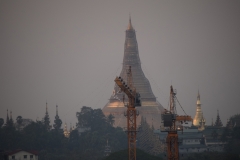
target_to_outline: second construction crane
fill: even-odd
[[[136,141],[137,127],[136,118],[138,115],[137,111],[135,107],[137,106],[141,106],[140,95],[140,94],[135,91],[137,90],[133,87],[132,78],[131,67],[130,65],[127,71],[127,82],[126,82],[120,77],[116,77],[115,81],[116,83],[120,88],[128,97],[128,104],[126,105],[127,109],[127,111],[125,114],[125,115],[127,118],[127,125],[128,143],[128,150],[129,160],[136,160]]]
[[[167,110],[162,114],[162,118],[164,125],[166,128],[165,132],[168,132],[167,139],[166,137],[167,149],[167,159],[170,160],[179,160],[178,136],[176,124],[177,121],[181,122],[192,121],[192,119],[191,117],[187,115],[183,116],[177,115],[176,110],[176,92],[174,92],[172,85],[170,88],[170,109],[168,112]]]

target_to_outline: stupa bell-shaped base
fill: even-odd
[[[141,125],[140,124],[141,118],[142,116],[147,119],[146,120],[149,125],[153,125],[155,129],[159,129],[161,124],[161,113],[163,112],[164,108],[157,102],[148,102],[146,103],[142,102],[142,106],[140,107],[136,107],[136,109],[139,113],[139,115],[137,118],[137,126]],[[124,115],[124,111],[125,113],[127,109],[128,108],[123,106],[123,102],[109,102],[102,110],[103,112],[106,116],[110,114],[111,114],[115,117],[114,121],[115,120],[114,126],[116,127],[127,128],[127,119]],[[147,107],[147,103],[149,104]]]

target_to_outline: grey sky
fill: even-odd
[[[6,119],[6,109],[12,110],[14,119],[20,114],[23,118],[42,119],[45,113],[45,104],[47,99],[51,123],[54,119],[56,103],[58,104],[60,118],[65,122],[75,124],[77,120],[75,114],[84,105],[96,108],[102,108],[108,101],[113,89],[115,76],[120,74],[124,48],[125,31],[128,23],[129,13],[131,13],[132,23],[136,31],[141,62],[144,73],[149,80],[155,95],[165,108],[168,104],[170,85],[177,89],[177,97],[187,113],[194,117],[196,109],[197,91],[200,90],[202,108],[207,124],[211,124],[212,118],[216,119],[217,109],[219,109],[221,119],[225,125],[228,118],[232,115],[240,113],[239,105],[240,93],[240,24],[239,20],[240,14],[240,0],[223,1],[219,0],[183,1],[170,1],[164,0],[147,1],[109,0],[95,1],[91,0],[81,1],[73,0],[65,1],[59,0],[43,1],[8,1],[0,0],[0,97],[1,108],[0,117]],[[183,113],[178,105],[178,114]]]

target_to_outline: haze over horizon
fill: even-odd
[[[0,98],[1,106],[0,118],[6,119],[6,110],[12,110],[14,121],[19,114],[24,118],[41,119],[45,116],[45,105],[47,100],[51,124],[54,120],[56,105],[58,105],[58,113],[63,122],[75,124],[77,121],[76,114],[82,106],[88,106],[94,108],[103,108],[113,91],[115,77],[120,74],[124,50],[125,32],[128,24],[129,14],[131,14],[132,24],[136,31],[139,53],[143,71],[150,82],[153,91],[159,102],[166,108],[168,107],[170,84],[177,90],[177,97],[187,114],[195,116],[198,89],[201,96],[202,110],[208,126],[212,123],[212,117],[215,123],[218,109],[224,126],[230,116],[240,113],[239,105],[240,91],[240,44],[240,1],[234,0],[229,1],[213,0],[192,1],[188,0],[178,1],[144,1],[130,0],[114,1],[106,0],[100,1],[86,0],[76,1],[72,0],[68,1],[57,0],[47,1],[8,1],[0,0],[0,51],[1,55],[0,62],[0,72],[1,76],[0,83]],[[177,110],[179,114],[185,114],[178,105]]]

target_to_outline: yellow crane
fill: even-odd
[[[176,92],[174,92],[172,85],[170,88],[170,109],[169,111],[165,110],[166,111],[162,114],[162,118],[164,126],[165,127],[168,129],[163,131],[168,132],[167,139],[166,137],[167,149],[167,159],[170,160],[179,160],[179,157],[178,136],[176,124],[177,121],[184,122],[188,121],[192,121],[192,120],[191,116],[186,115],[184,116],[177,115],[176,110]]]
[[[126,105],[127,109],[127,111],[125,114],[125,115],[127,118],[127,125],[128,143],[128,150],[129,160],[136,160],[136,141],[137,127],[136,118],[138,115],[137,111],[135,107],[137,106],[141,106],[140,95],[141,94],[137,93],[135,88],[133,87],[132,78],[131,66],[130,65],[127,71],[127,83],[120,77],[116,77],[115,81],[116,83],[120,88],[128,97],[128,104]]]

